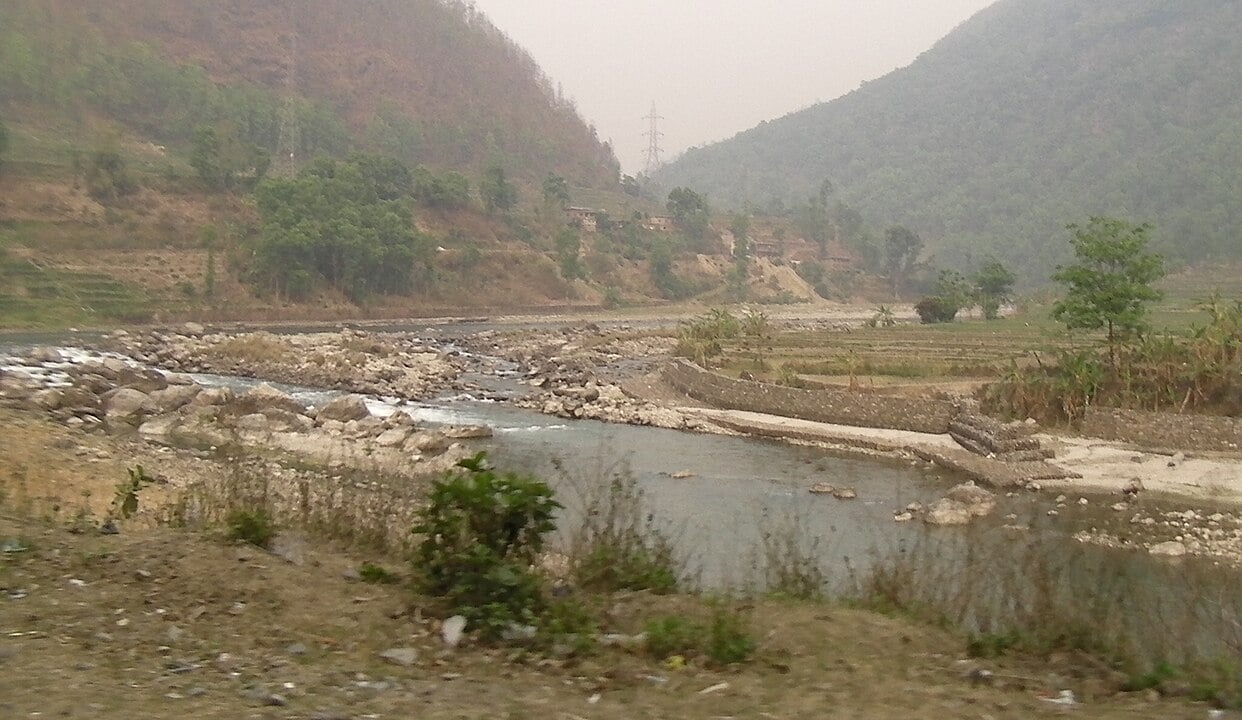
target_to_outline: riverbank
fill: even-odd
[[[11,609],[0,642],[0,710],[15,717],[37,716],[163,718],[172,714],[222,719],[242,716],[340,718],[409,716],[437,718],[555,716],[596,718],[733,717],[821,717],[826,713],[867,719],[961,717],[981,711],[997,718],[1060,717],[1071,707],[1099,718],[1203,718],[1205,707],[1149,692],[1117,693],[1126,677],[1083,655],[1036,657],[1013,653],[990,659],[971,659],[964,636],[903,618],[823,603],[763,599],[734,606],[760,647],[754,661],[724,669],[694,661],[668,664],[633,649],[604,646],[581,656],[546,653],[515,646],[445,645],[438,619],[401,584],[366,584],[359,568],[376,563],[400,579],[407,573],[400,560],[293,525],[284,527],[268,551],[226,541],[214,530],[176,529],[160,521],[161,509],[191,475],[227,481],[234,469],[209,455],[174,452],[118,436],[83,433],[31,414],[0,411],[11,440],[0,458],[4,502],[0,514],[0,540],[5,546],[0,605]],[[606,610],[600,632],[630,638],[652,617],[694,616],[706,607],[700,597],[620,593],[583,599]],[[155,483],[141,491],[136,513],[102,535],[96,523],[70,523],[80,502],[101,518],[112,503],[115,483],[134,462],[163,471]],[[1068,690],[1074,705],[1051,703]]]

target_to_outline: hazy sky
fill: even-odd
[[[653,102],[664,119],[660,124],[665,161],[690,147],[725,138],[761,122],[846,93],[913,60],[960,23],[995,0],[612,0],[474,0],[476,7],[532,55],[554,82],[559,82],[585,118],[597,126],[601,139],[611,140],[625,172],[642,171],[646,154],[645,121]]]

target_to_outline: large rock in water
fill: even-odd
[[[316,418],[321,423],[328,420],[335,420],[341,422],[348,422],[354,420],[360,420],[370,416],[370,412],[363,397],[359,395],[347,395],[335,399],[317,411]]]
[[[943,498],[931,504],[924,515],[924,520],[927,524],[943,526],[964,525],[968,524],[973,516],[969,507],[963,503],[947,498]]]
[[[995,497],[990,491],[976,485],[972,480],[954,487],[947,493],[946,498],[957,502],[967,507],[972,516],[981,517],[988,515],[994,510],[996,504]]]
[[[291,396],[265,383],[249,390],[237,400],[244,410],[250,413],[261,413],[266,410],[275,409],[283,410],[295,414],[302,414],[307,410],[304,404]]]

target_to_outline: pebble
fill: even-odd
[[[286,647],[285,652],[290,655],[299,656],[307,655],[308,647],[301,643],[294,643]]]

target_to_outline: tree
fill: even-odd
[[[562,277],[567,280],[572,280],[581,278],[585,279],[586,274],[580,261],[581,245],[580,238],[577,231],[571,228],[563,228],[556,236],[555,241],[558,263]]]
[[[686,187],[677,187],[670,192],[666,204],[666,208],[678,226],[687,237],[699,241],[703,240],[707,232],[710,215],[710,210],[705,197]]]
[[[936,281],[934,294],[924,298],[915,305],[915,310],[924,324],[953,322],[960,311],[972,305],[974,296],[973,288],[961,274],[955,271],[946,270],[940,272]]]
[[[117,201],[120,197],[132,194],[138,190],[138,182],[128,168],[127,162],[119,150],[117,142],[113,139],[106,139],[102,146],[93,151],[85,170],[86,187],[89,195],[98,201],[105,204]]]
[[[890,281],[894,295],[898,294],[909,274],[912,270],[923,247],[923,242],[919,236],[903,226],[892,226],[885,232],[885,269]]]
[[[480,192],[485,206],[489,213],[499,210],[505,212],[516,206],[518,200],[517,189],[507,179],[504,169],[498,166],[490,166],[484,173],[479,185]]]
[[[1124,220],[1102,217],[1091,217],[1086,227],[1071,223],[1067,229],[1073,233],[1071,240],[1077,260],[1073,265],[1059,266],[1052,279],[1066,286],[1066,296],[1054,305],[1052,317],[1073,329],[1107,329],[1110,365],[1116,368],[1116,349],[1120,340],[1142,332],[1146,327],[1147,303],[1160,299],[1163,295],[1151,285],[1165,275],[1162,256],[1147,251],[1148,237],[1151,228],[1149,224],[1134,225]]]
[[[1012,299],[1012,290],[1016,280],[1012,272],[996,259],[989,259],[973,277],[975,295],[983,311],[985,319],[992,320],[997,318],[1000,306]]]
[[[230,190],[240,183],[250,187],[257,186],[269,170],[271,162],[270,154],[264,149],[256,145],[243,142],[239,137],[234,126],[228,123],[222,123],[219,128],[209,125],[202,125],[195,129],[189,163],[196,171],[200,178],[208,188]]]
[[[570,196],[568,182],[564,177],[557,175],[553,173],[549,173],[543,182],[542,187],[545,204],[549,206],[558,206],[562,209],[570,204]]]

